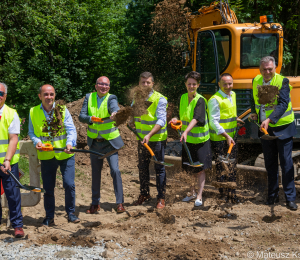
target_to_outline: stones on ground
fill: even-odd
[[[54,242],[57,242],[59,238],[55,235],[52,235],[51,238]]]
[[[120,247],[114,243],[112,242],[108,242],[105,244],[106,248],[111,249],[119,249]]]
[[[244,242],[244,238],[239,237],[235,237],[234,236],[233,241],[238,242]]]

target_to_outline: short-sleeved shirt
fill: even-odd
[[[8,129],[8,133],[11,134],[20,134],[20,120],[18,114],[15,112],[13,121],[11,123]],[[0,110],[0,117],[2,117],[3,109],[4,111],[5,103]]]

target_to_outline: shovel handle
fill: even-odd
[[[173,124],[171,121],[171,127],[176,130],[177,130],[181,129],[182,125],[182,121],[181,120],[177,120],[176,124]]]
[[[265,135],[269,135],[265,128],[262,128],[262,132],[263,131]]]
[[[40,150],[45,151],[53,151],[53,147],[52,144],[48,143],[42,145],[42,149]]]
[[[147,145],[149,144],[144,143],[143,145],[145,146],[153,158],[154,155],[154,153],[153,150]]]
[[[228,153],[228,156],[231,152],[234,145],[232,142],[229,147],[227,155]]]
[[[91,119],[92,121],[97,122],[101,122],[101,123],[105,121],[101,120],[103,119],[98,117],[92,116]]]

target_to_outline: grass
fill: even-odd
[[[28,158],[24,157],[26,156],[20,155],[19,166],[18,164],[19,168],[20,169],[24,172],[24,176],[20,179],[20,181],[23,185],[25,184],[29,185],[30,183],[29,167],[29,163]],[[41,185],[43,182],[41,176],[40,175],[40,179]]]

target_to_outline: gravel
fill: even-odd
[[[70,247],[50,244],[47,245],[45,244],[41,246],[32,245],[29,247],[12,238],[8,238],[3,241],[0,241],[0,260],[22,260],[33,259],[37,260],[39,259],[43,260],[54,259],[62,259],[75,260],[79,259],[83,260],[100,259],[133,259],[133,257],[130,257],[132,253],[130,249],[123,248],[118,244],[120,249],[114,250],[106,249],[103,241],[96,242],[99,246],[89,247],[74,246]]]

